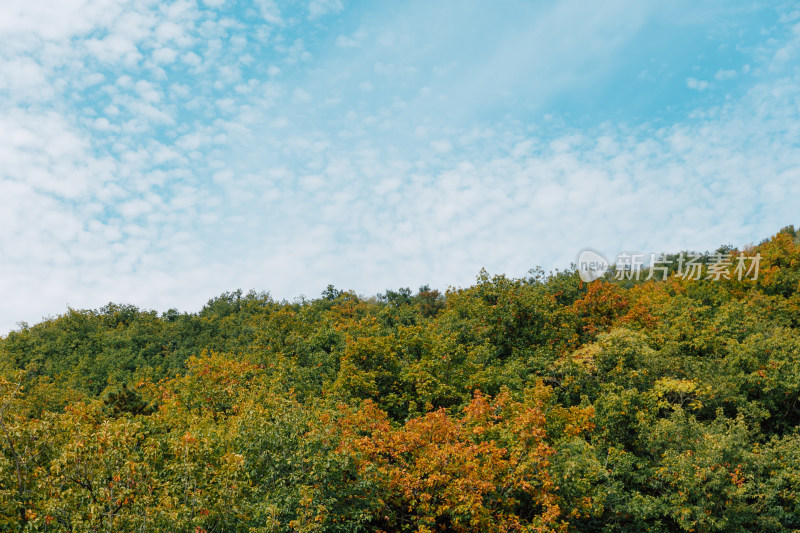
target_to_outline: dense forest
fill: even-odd
[[[739,251],[727,245],[702,257],[760,255],[759,276],[704,276],[692,280],[673,271],[667,279],[634,279],[614,272],[585,284],[574,268],[547,274],[537,269],[521,280],[481,272],[473,286],[440,292],[427,286],[365,297],[330,286],[317,300],[277,301],[265,293],[234,291],[212,299],[199,313],[157,312],[112,303],[98,310],[72,310],[34,325],[23,324],[0,340],[0,531],[350,532],[673,531],[800,531],[800,232],[791,225],[766,241]]]

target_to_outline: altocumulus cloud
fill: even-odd
[[[800,53],[800,10],[725,3],[703,5],[617,1],[594,7],[571,0],[542,4],[437,1],[375,6],[335,0],[313,0],[304,5],[274,1],[75,1],[7,0],[0,6],[0,277],[2,330],[74,307],[96,307],[113,300],[146,307],[196,309],[209,297],[237,287],[264,289],[281,298],[318,294],[327,283],[369,294],[393,287],[429,283],[440,288],[471,283],[480,268],[519,277],[535,266],[567,268],[580,247],[591,246],[604,251],[710,249],[724,243],[747,244],[794,222],[800,193],[797,60]]]

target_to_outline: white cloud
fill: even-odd
[[[356,48],[361,46],[365,40],[367,36],[367,32],[362,29],[350,35],[341,35],[337,37],[336,42],[336,46],[342,48]]]
[[[313,19],[315,18],[319,18],[332,13],[338,13],[342,11],[344,7],[341,0],[311,0],[308,5],[309,17]]]
[[[152,56],[155,61],[160,64],[168,64],[174,62],[177,57],[178,53],[171,48],[166,47],[164,48],[159,48],[153,52]]]
[[[155,36],[159,42],[178,40],[184,36],[184,31],[181,26],[171,21],[167,21],[158,25],[155,30]]]
[[[0,71],[4,72],[0,80],[0,91],[7,91],[16,100],[20,102],[27,102],[34,101],[39,102],[48,100],[54,97],[55,93],[52,86],[47,83],[47,74],[40,64],[31,58],[23,57],[18,57],[8,60],[0,59]]]
[[[686,79],[686,83],[687,87],[692,90],[701,91],[707,90],[710,86],[709,82],[691,77]]]
[[[130,66],[139,61],[142,57],[136,44],[133,40],[119,35],[111,35],[101,39],[91,39],[86,42],[86,47],[94,57],[103,62],[108,63],[115,63],[121,61]]]
[[[254,0],[259,9],[262,17],[269,23],[277,25],[282,25],[283,21],[280,10],[274,1],[275,0]]]
[[[440,153],[444,153],[448,152],[452,150],[452,144],[446,139],[439,140],[433,141],[429,144],[435,151]]]
[[[311,94],[303,89],[298,88],[293,91],[293,99],[296,103],[305,104],[309,103],[312,99]]]
[[[93,30],[106,27],[125,9],[131,4],[132,0],[66,0],[54,3],[44,0],[4,0],[0,5],[0,34],[8,38],[15,37],[17,44],[34,44],[36,40],[25,38],[30,37],[47,41],[67,41],[73,37],[85,35]]]
[[[730,70],[720,69],[715,73],[714,78],[719,81],[723,81],[728,80],[735,78],[739,73],[735,70]]]

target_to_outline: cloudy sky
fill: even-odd
[[[800,219],[800,4],[750,1],[420,1],[398,2],[237,0],[1,0],[0,13],[0,332],[75,308],[95,308],[111,301],[155,309],[198,310],[209,298],[235,288],[267,290],[276,298],[317,297],[328,283],[365,294],[427,283],[438,288],[470,285],[481,268],[519,278],[534,266],[566,268],[587,245],[613,255],[622,250],[661,252],[755,243]]]

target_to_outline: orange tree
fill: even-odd
[[[593,501],[570,502],[566,510],[559,498],[559,488],[551,472],[555,440],[567,441],[591,429],[591,408],[566,409],[551,405],[551,390],[539,382],[520,399],[514,399],[508,390],[503,390],[493,399],[478,393],[458,417],[441,409],[410,420],[403,426],[393,425],[386,414],[369,400],[345,418],[342,448],[357,457],[360,476],[374,479],[378,486],[381,508],[374,518],[373,526],[378,530],[403,531],[483,531],[492,532],[515,531],[565,531],[573,508],[592,513]]]

